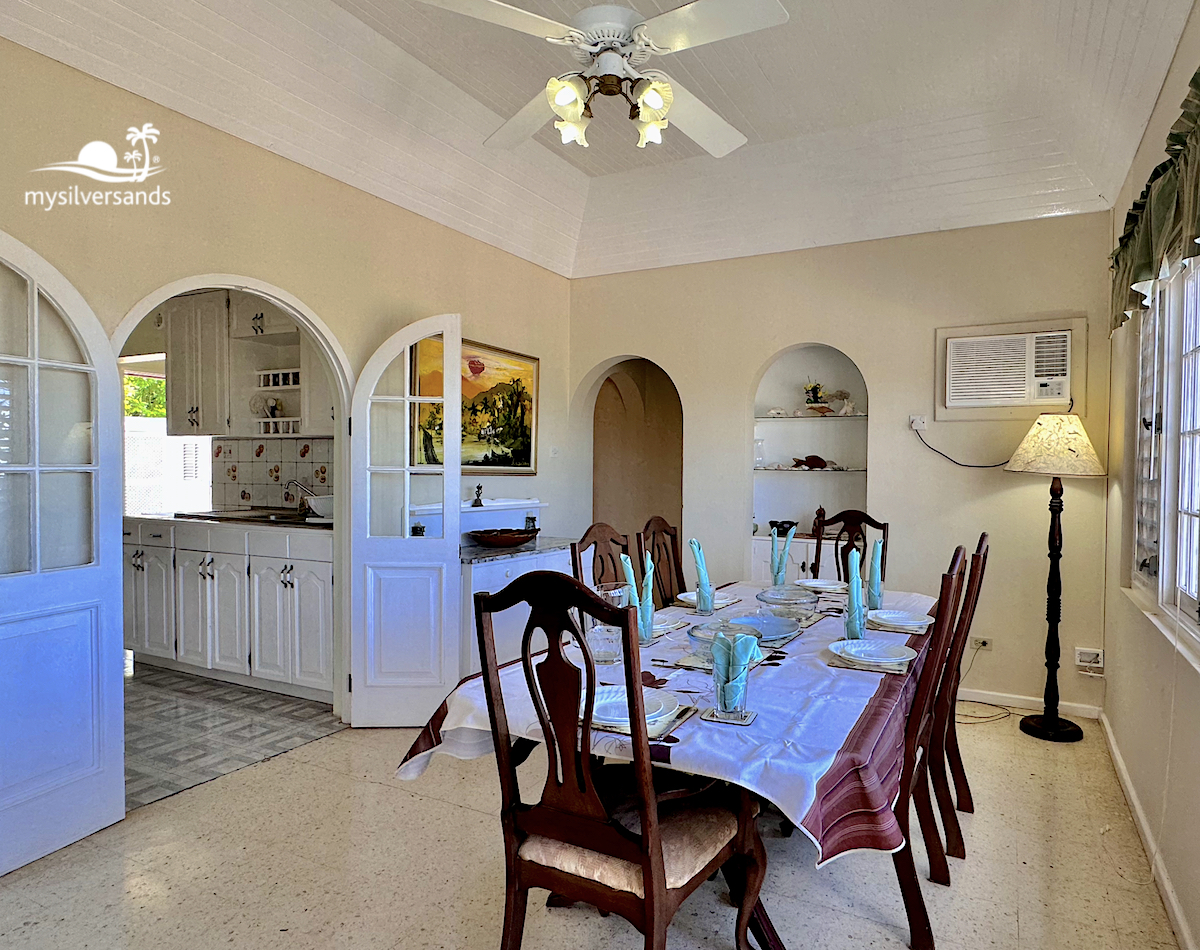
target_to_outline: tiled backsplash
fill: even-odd
[[[256,507],[296,507],[299,501],[296,492],[284,493],[284,485],[294,478],[318,494],[332,494],[334,484],[333,438],[281,438],[247,439],[213,438],[212,443],[212,482],[213,506],[215,510]]]

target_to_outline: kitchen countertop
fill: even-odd
[[[272,518],[273,510],[257,509],[217,510],[201,512],[183,512],[129,516],[141,520],[159,520],[179,522],[206,521],[272,528],[332,530],[334,520],[317,518],[299,519],[290,514],[293,509],[286,509],[276,513],[282,517]]]
[[[519,546],[507,548],[496,548],[464,543],[460,545],[460,562],[465,563],[477,563],[518,557],[567,549],[576,539],[539,536],[535,540]]]

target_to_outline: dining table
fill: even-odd
[[[779,649],[763,648],[765,660],[748,673],[746,708],[756,714],[749,724],[707,721],[697,714],[685,717],[667,734],[650,742],[652,760],[659,766],[739,785],[771,804],[815,845],[818,867],[859,850],[896,852],[906,844],[892,809],[899,793],[906,721],[929,636],[927,631],[908,633],[869,629],[866,636],[912,647],[916,654],[905,673],[885,673],[842,667],[829,646],[845,637],[845,621],[837,598],[822,593],[821,616]],[[712,672],[685,667],[691,651],[686,629],[713,619],[733,620],[765,606],[755,598],[765,585],[736,581],[717,590],[720,597],[732,601],[709,617],[698,616],[693,608],[678,603],[655,611],[656,625],[680,625],[640,648],[643,683],[675,693],[683,704],[699,712],[714,706]],[[478,673],[461,681],[422,729],[397,770],[399,779],[418,779],[438,753],[468,760],[493,753],[493,740],[482,678]],[[534,743],[542,741],[541,730],[519,659],[501,666],[500,678],[511,735]],[[593,729],[592,754],[617,759],[633,759],[629,736]],[[885,591],[882,607],[926,615],[937,599],[922,593]],[[760,901],[751,927],[760,945],[774,949],[784,946]],[[625,682],[622,667],[596,667],[600,684]]]

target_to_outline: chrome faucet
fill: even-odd
[[[287,492],[294,486],[302,491],[309,497],[317,497],[317,494],[310,488],[304,485],[295,479],[290,479],[284,486],[284,491]]]

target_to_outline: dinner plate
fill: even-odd
[[[714,608],[718,608],[729,605],[736,602],[737,598],[724,594],[718,593],[714,593]],[[696,605],[696,592],[683,592],[678,595],[677,599],[681,602],[690,606]]]
[[[730,623],[740,626],[753,628],[763,643],[768,643],[786,639],[800,630],[800,623],[795,619],[780,617],[768,614],[752,614],[731,618]]]
[[[844,592],[848,590],[848,584],[844,582],[830,579],[825,579],[816,578],[812,579],[800,579],[796,581],[797,586],[810,590],[818,592]]]
[[[902,610],[886,609],[876,609],[868,611],[868,619],[892,627],[909,627],[923,629],[933,622],[933,618],[925,614],[919,614]]]
[[[878,663],[894,663],[914,659],[918,652],[906,646],[888,641],[867,638],[863,639],[836,641],[830,644],[830,651],[847,659]]]
[[[593,711],[593,722],[598,725],[627,725],[629,721],[628,710],[628,701],[624,685],[597,686],[595,703]],[[679,700],[674,694],[666,690],[651,688],[643,690],[643,699],[647,722],[655,722],[674,714],[679,708]]]
[[[655,620],[652,629],[656,634],[678,629],[688,624],[681,618],[665,618],[660,620]]]

